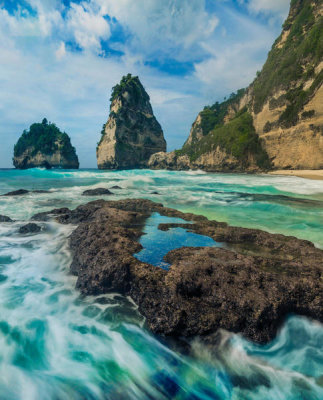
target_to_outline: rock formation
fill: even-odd
[[[25,189],[17,189],[19,190],[11,191],[1,195],[2,196],[22,196],[31,193],[46,194],[51,193],[50,191],[46,190],[34,190],[30,191]]]
[[[54,218],[58,223],[79,225],[70,236],[70,245],[73,252],[71,272],[77,276],[77,287],[85,296],[116,291],[132,297],[145,317],[148,325],[153,332],[178,338],[183,337],[192,338],[198,336],[211,342],[213,335],[219,328],[241,333],[246,337],[258,342],[267,342],[273,338],[286,317],[292,313],[303,315],[323,322],[323,251],[316,248],[310,242],[254,229],[231,227],[224,223],[209,220],[205,217],[192,214],[185,214],[173,209],[165,208],[160,204],[145,200],[130,199],[117,201],[98,200],[78,207],[72,211],[66,208],[54,210],[36,215],[31,219],[42,222]],[[202,247],[185,247],[169,252],[164,258],[171,266],[168,271],[140,261],[132,255],[142,249],[139,239],[143,232],[145,222],[155,211],[161,215],[180,218],[194,223],[190,224],[160,224],[159,229],[166,230],[173,227],[183,227],[199,234],[205,235],[225,244],[223,248]]]
[[[95,189],[90,189],[86,190],[81,194],[84,196],[94,196],[107,195],[111,195],[113,194],[109,189],[105,188],[97,188]]]
[[[129,74],[122,78],[121,82],[113,88],[111,98],[110,113],[108,121],[103,127],[101,134],[102,136],[97,148],[97,158],[98,168],[103,169],[113,169],[136,168],[145,167],[149,158],[152,154],[166,150],[166,143],[164,138],[162,129],[155,117],[151,106],[149,96],[142,85],[138,77],[133,77]]]
[[[0,214],[0,223],[3,222],[13,222],[13,221],[10,217],[3,215]]]
[[[38,225],[34,223],[27,223],[27,224],[20,227],[19,229],[19,233],[24,234],[32,234],[39,233],[41,230],[41,226]]]
[[[69,136],[58,129],[55,124],[49,122],[45,119],[40,123],[35,123],[30,126],[29,131],[25,130],[14,147],[13,165],[18,169],[25,169],[39,167],[49,168],[79,169],[79,163],[75,149],[71,144]]]
[[[265,170],[269,168],[280,169],[323,169],[323,47],[322,43],[323,21],[323,9],[321,0],[296,0],[291,2],[289,15],[283,26],[282,33],[275,42],[261,71],[247,89],[241,89],[223,102],[205,108],[200,112],[192,126],[189,136],[182,149],[176,152],[176,158],[170,157],[165,153],[151,159],[149,165],[154,168],[182,169],[182,161],[178,156],[188,155],[191,169],[200,168],[213,171],[250,171]]]

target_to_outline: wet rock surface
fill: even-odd
[[[2,195],[5,196],[17,196],[24,195],[29,193],[29,191],[24,189],[19,189],[17,190],[8,192],[8,193]]]
[[[9,217],[4,215],[0,215],[0,222],[13,222],[13,220]]]
[[[89,196],[106,195],[111,195],[113,194],[109,189],[105,188],[95,188],[97,189],[92,189],[86,190],[81,194],[84,196]]]
[[[322,283],[323,251],[318,249],[310,242],[282,235],[270,234],[260,230],[234,227],[193,214],[186,214],[150,201],[133,199],[116,201],[99,200],[80,206],[74,210],[60,209],[34,216],[33,220],[44,220],[54,218],[61,223],[72,223],[78,225],[70,237],[70,245],[74,255],[70,271],[77,276],[77,288],[85,295],[105,293],[115,291],[131,296],[138,306],[140,311],[146,318],[148,327],[155,333],[175,337],[199,337],[211,344],[216,331],[221,328],[234,332],[241,332],[244,336],[257,342],[266,342],[274,338],[280,325],[289,314],[294,313],[323,321]],[[139,261],[132,255],[142,249],[139,241],[146,220],[154,211],[164,216],[181,218],[194,224],[161,224],[159,228],[165,230],[177,226],[208,236],[219,242],[225,242],[225,248],[189,248],[185,247],[169,252],[164,258],[172,267],[167,271]]]
[[[34,223],[29,223],[25,225],[24,225],[19,228],[19,233],[24,234],[28,234],[39,233],[41,230],[41,226],[38,225]]]
[[[46,190],[32,190],[32,191],[24,189],[17,189],[19,190],[11,191],[2,195],[3,196],[19,196],[24,195],[29,193],[33,193],[44,194],[51,193],[50,191]]]

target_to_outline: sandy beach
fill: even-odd
[[[323,180],[323,169],[319,169],[321,170],[278,170],[269,172],[269,174],[274,175],[282,175],[295,176],[308,179],[319,180]]]

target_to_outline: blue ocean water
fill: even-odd
[[[158,267],[168,270],[171,265],[163,260],[163,259],[166,254],[172,250],[183,247],[222,247],[220,243],[215,242],[212,238],[192,232],[189,232],[189,225],[185,220],[178,218],[162,216],[158,213],[153,213],[150,218],[146,221],[145,227],[143,231],[144,235],[140,239],[140,243],[144,248],[138,253],[133,256],[143,262],[149,263]],[[183,224],[183,223],[188,225],[188,230],[181,227],[173,227],[165,231],[158,229],[159,224]]]
[[[116,172],[91,170],[65,171],[35,169],[26,171],[0,170],[0,194],[20,188],[51,190],[48,194],[31,193],[20,197],[0,197],[0,213],[15,219],[14,223],[0,223],[0,399],[19,400],[183,399],[310,400],[323,399],[323,328],[320,324],[295,316],[290,316],[275,340],[265,346],[259,346],[229,332],[222,332],[216,355],[212,354],[198,342],[193,343],[194,356],[181,355],[147,331],[143,319],[130,299],[114,294],[82,298],[75,289],[75,278],[68,274],[71,257],[67,242],[73,227],[51,223],[42,223],[42,232],[31,236],[18,234],[18,228],[34,213],[64,206],[72,208],[94,199],[80,195],[87,188],[120,186],[109,199],[134,198],[148,198],[176,208],[201,214],[236,225],[260,228],[311,240],[318,246],[323,247],[323,183],[299,178],[260,175],[210,174],[199,172],[177,172],[137,170]],[[182,242],[186,237],[184,228],[180,233]]]

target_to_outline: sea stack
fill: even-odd
[[[61,132],[57,126],[53,123],[49,123],[45,117],[41,123],[35,123],[30,126],[29,131],[25,130],[14,147],[14,152],[13,163],[16,169],[24,169],[42,167],[49,169],[52,168],[75,169],[79,169],[79,163],[75,148],[72,145],[69,137],[65,132]]]
[[[99,169],[119,169],[142,168],[147,166],[147,163],[151,155],[158,152],[166,151],[166,143],[161,126],[154,116],[149,96],[142,85],[138,77],[130,74],[122,78],[120,83],[113,87],[111,97],[110,114],[107,123],[103,126],[101,139],[97,147],[97,161]]]

